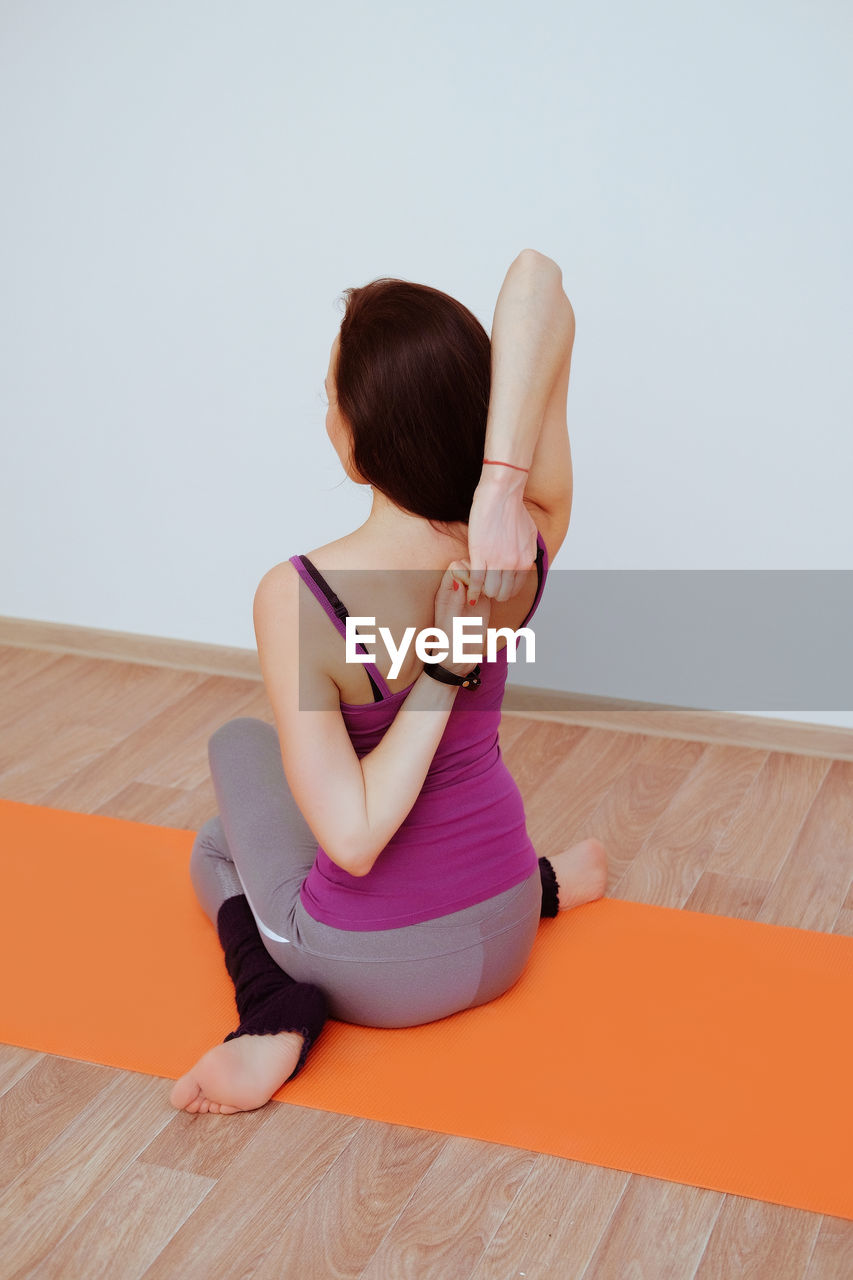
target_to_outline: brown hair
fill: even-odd
[[[352,434],[352,461],[363,478],[403,509],[431,520],[466,523],[482,467],[491,376],[491,346],[489,336],[475,315],[454,298],[434,288],[391,278],[379,278],[361,287],[347,288],[335,379],[338,406]]]

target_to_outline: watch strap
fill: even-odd
[[[465,688],[476,689],[481,683],[480,674],[481,668],[479,663],[466,675],[455,675],[437,663],[424,663],[424,669],[429,676],[442,683]]]

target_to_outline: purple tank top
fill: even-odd
[[[302,904],[314,919],[342,930],[369,931],[403,927],[446,915],[491,898],[525,881],[538,867],[537,855],[528,834],[521,794],[501,755],[498,738],[502,702],[507,676],[507,647],[502,648],[493,662],[481,662],[481,685],[475,690],[460,690],[416,802],[367,875],[355,878],[333,862],[321,847],[300,892]],[[378,744],[413,686],[392,693],[375,663],[363,664],[380,700],[365,704],[340,703],[341,713],[357,756],[362,757]],[[289,560],[344,636],[346,608],[306,556],[294,556]],[[524,626],[538,607],[548,569],[547,549],[539,533],[537,558],[538,590]]]

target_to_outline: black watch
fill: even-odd
[[[475,689],[481,685],[480,674],[480,664],[476,665],[472,671],[463,676],[453,674],[437,663],[424,663],[424,669],[428,675],[439,682],[464,688]]]

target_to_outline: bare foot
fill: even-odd
[[[595,838],[588,838],[562,852],[548,858],[554,869],[558,884],[559,910],[563,911],[602,898],[607,887],[608,876],[606,848]]]
[[[227,1114],[259,1108],[267,1102],[296,1068],[305,1037],[297,1032],[282,1032],[274,1035],[243,1035],[215,1046],[206,1052],[191,1069],[176,1082],[170,1094],[170,1102],[174,1107],[193,1113],[214,1113]]]

